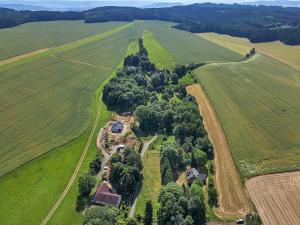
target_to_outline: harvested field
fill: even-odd
[[[244,55],[249,52],[251,48],[255,47],[257,51],[272,58],[273,58],[290,66],[297,70],[300,70],[300,59],[299,61],[300,53],[300,46],[294,46],[286,45],[278,41],[274,42],[262,43],[251,43],[248,39],[244,38],[233,37],[228,35],[222,35],[214,33],[203,33],[198,36],[220,45],[238,53]]]
[[[251,198],[255,205],[263,221],[264,225],[293,225],[300,224],[300,213],[299,215],[300,207],[300,172],[288,172],[290,173],[285,173],[268,175],[256,177],[251,179],[246,182],[246,188],[249,193]]]
[[[216,211],[219,216],[223,217],[228,217],[233,218],[238,217],[243,215],[250,210],[250,203],[245,193],[242,185],[240,181],[240,178],[233,160],[231,155],[229,147],[217,115],[214,110],[207,97],[200,85],[192,85],[187,88],[188,93],[193,95],[196,99],[199,106],[199,109],[204,120],[204,123],[214,148],[216,171],[216,184],[217,190],[219,194],[219,207]]]

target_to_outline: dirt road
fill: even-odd
[[[216,174],[216,187],[219,194],[219,206],[216,211],[217,214],[222,217],[233,218],[244,216],[251,208],[249,200],[246,195],[243,187],[240,181],[240,178],[233,160],[231,154],[226,138],[219,120],[217,115],[214,109],[201,86],[197,84],[188,87],[187,89],[188,93],[193,95],[196,99],[202,116],[204,120],[204,124],[207,131],[210,139],[214,147]]]
[[[50,219],[56,211],[66,196],[74,182],[76,178],[84,160],[86,156],[86,154],[93,139],[94,134],[96,130],[97,126],[100,116],[101,107],[101,103],[100,99],[102,98],[102,95],[100,95],[98,103],[97,112],[96,117],[93,123],[92,128],[89,135],[88,139],[84,148],[82,152],[81,156],[69,181],[64,190],[48,214],[43,220],[40,225],[46,225]]]
[[[267,175],[256,177],[251,179],[246,182],[246,186],[247,190],[259,213],[263,221],[264,225],[293,225],[300,224],[300,171],[294,172]]]
[[[42,49],[27,53],[13,57],[6,59],[0,61],[0,66],[3,65],[19,60],[25,58],[38,54],[44,52],[48,50],[48,48],[44,48],[46,49]]]

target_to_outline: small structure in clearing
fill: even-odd
[[[98,186],[97,191],[94,197],[93,202],[94,204],[98,204],[110,206],[119,207],[121,200],[121,195],[118,195],[116,189],[113,188],[111,184],[110,185],[107,181],[103,181],[99,187]]]
[[[189,170],[188,168],[186,172],[187,180],[187,181],[189,185],[192,184],[195,179],[199,179],[204,185],[206,183],[207,175],[203,173],[199,173],[199,171],[197,169],[193,168],[189,168]]]

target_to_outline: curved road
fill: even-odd
[[[101,94],[98,100],[98,104],[96,118],[93,124],[93,126],[88,138],[87,142],[84,148],[80,158],[77,164],[69,181],[61,195],[45,218],[43,220],[40,225],[46,225],[50,219],[56,211],[66,196],[74,182],[78,174],[84,160],[86,156],[86,154],[88,150],[94,135],[100,116],[101,102],[100,100],[102,96],[102,94]]]

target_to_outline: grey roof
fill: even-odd
[[[191,168],[187,170],[187,178],[188,180],[196,178],[199,178],[202,182],[205,181],[206,181],[207,175],[203,173],[199,173],[199,171],[198,170],[194,168]]]
[[[118,131],[123,129],[123,124],[122,123],[118,121],[118,122],[113,123],[112,127],[112,131]]]

